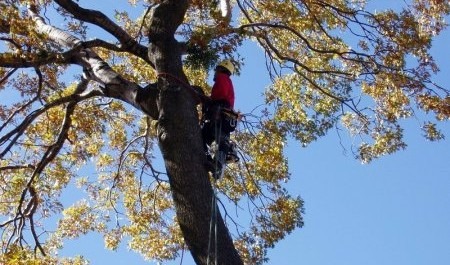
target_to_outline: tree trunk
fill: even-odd
[[[213,190],[207,173],[204,164],[206,160],[203,148],[197,112],[195,106],[196,99],[192,96],[187,79],[182,70],[181,51],[180,45],[174,38],[175,31],[183,19],[188,5],[188,1],[182,0],[168,0],[160,4],[155,10],[149,30],[149,37],[151,42],[149,46],[149,57],[155,66],[158,76],[158,83],[159,95],[157,101],[159,113],[157,130],[158,130],[159,145],[163,156],[170,183],[176,210],[176,215],[186,243],[194,259],[197,264],[207,264],[209,238],[210,240],[209,228],[211,216]],[[238,253],[235,248],[231,237],[219,213],[217,217],[217,242],[214,242],[213,246],[217,244],[218,264],[243,264]],[[211,260],[215,260],[213,248],[209,256]]]

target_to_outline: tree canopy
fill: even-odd
[[[74,239],[92,231],[102,234],[107,248],[115,251],[123,240],[146,259],[163,261],[173,259],[188,248],[197,264],[205,264],[212,255],[221,264],[260,264],[267,260],[266,251],[303,223],[303,200],[286,192],[285,185],[291,177],[284,151],[287,140],[294,138],[304,147],[334,129],[348,132],[355,140],[354,155],[364,163],[406,147],[401,121],[423,112],[432,114],[421,120],[425,138],[438,141],[444,137],[437,125],[450,117],[450,90],[432,80],[439,68],[430,53],[433,38],[446,28],[445,18],[450,12],[450,3],[440,0],[411,0],[401,9],[371,12],[362,0],[266,0],[262,1],[132,0],[122,3],[111,13],[96,9],[97,5],[88,1],[58,0],[5,0],[0,3],[0,92],[3,96],[0,108],[0,226],[2,230],[0,263],[31,262],[38,264],[85,264],[83,257],[62,257],[57,254],[65,239]],[[239,148],[240,162],[228,166],[225,177],[213,183],[204,166],[205,159],[200,131],[198,99],[191,86],[196,85],[208,90],[207,78],[210,70],[223,58],[231,59],[238,70],[246,65],[240,53],[245,42],[256,42],[266,57],[266,67],[273,83],[265,90],[265,106],[245,115],[238,130],[233,136]],[[210,251],[209,225],[215,188],[219,194],[219,203],[217,251]],[[76,189],[83,191],[84,197],[70,205],[63,200]],[[165,166],[157,164],[160,153]]]

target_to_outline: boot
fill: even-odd
[[[235,163],[239,161],[239,158],[237,154],[236,145],[234,142],[230,141],[229,142],[229,147],[227,151],[226,159],[226,163]]]
[[[223,167],[223,163],[217,160],[211,158],[211,156],[208,156],[206,161],[205,164],[204,164],[207,171],[212,173],[213,177],[217,180],[220,179],[223,173],[222,171]],[[219,159],[222,160],[224,159]]]
[[[223,168],[226,162],[226,156],[225,152],[219,150],[214,158],[214,163],[215,169],[213,172],[213,177],[217,180],[221,178],[223,174],[224,168]]]

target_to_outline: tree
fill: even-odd
[[[282,184],[290,178],[283,147],[288,138],[293,137],[304,146],[324,135],[332,128],[344,128],[361,139],[354,155],[364,162],[405,148],[400,121],[420,111],[433,112],[438,122],[450,118],[449,91],[432,81],[432,75],[439,70],[429,53],[432,39],[445,28],[444,18],[450,11],[447,1],[416,0],[401,10],[370,13],[362,1],[209,1],[164,0],[160,1],[128,1],[143,13],[135,19],[126,11],[116,11],[114,21],[99,10],[87,9],[72,0],[38,1],[7,0],[0,4],[0,32],[2,42],[0,60],[1,90],[9,95],[0,109],[0,155],[2,254],[0,261],[6,263],[18,260],[53,263],[59,259],[64,262],[83,263],[82,257],[67,259],[55,255],[65,238],[74,238],[91,231],[103,233],[107,248],[116,249],[123,238],[128,238],[130,247],[149,259],[165,260],[174,258],[187,246],[197,264],[206,264],[208,259],[217,259],[218,264],[257,264],[265,261],[265,251],[297,227],[302,227],[303,201],[288,194]],[[208,86],[205,82],[208,71],[221,57],[232,58],[238,68],[242,65],[238,49],[244,41],[256,41],[267,55],[267,68],[273,80],[265,95],[267,105],[261,113],[246,116],[243,129],[234,136],[240,148],[241,163],[231,166],[222,180],[212,184],[204,165],[205,159],[198,120],[198,99],[190,85]],[[71,206],[62,205],[61,198],[72,183],[87,191],[87,197]],[[211,203],[216,187],[225,201],[219,200],[223,215],[217,214],[217,241],[212,239],[209,229],[212,210],[219,206]],[[431,140],[440,140],[443,136],[434,120],[423,122],[424,135]],[[248,206],[249,220],[244,230],[228,209]],[[161,151],[166,172],[159,171],[155,166],[155,150]],[[48,228],[51,216],[60,216],[53,233]],[[86,176],[82,173],[96,166],[95,176]],[[68,75],[75,76],[76,82],[67,84]],[[240,16],[231,19],[234,9]],[[89,30],[95,24],[100,30]]]

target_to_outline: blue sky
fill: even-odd
[[[300,147],[300,143],[290,142],[287,150],[292,176],[288,189],[294,196],[299,195],[305,200],[305,227],[297,230],[268,252],[269,264],[285,265],[290,264],[325,265],[424,265],[428,264],[439,265],[450,264],[450,175],[449,144],[448,140],[432,143],[425,140],[418,129],[419,121],[413,119],[407,122],[405,135],[408,145],[406,150],[377,160],[368,165],[363,165],[347,150],[340,146],[338,137],[334,132],[305,148]],[[253,46],[249,46],[241,53],[247,60],[240,76],[234,78],[236,90],[236,108],[247,113],[262,102],[261,94],[269,83],[262,54],[257,55]],[[77,240],[67,242],[63,253],[69,255],[81,254],[91,260],[91,264],[154,264],[146,262],[137,254],[130,252],[123,248],[117,252],[104,251],[103,238],[93,235],[89,235]],[[438,78],[441,84],[450,87],[447,75],[450,71],[448,48],[450,44],[450,33],[448,29],[436,42],[433,51],[442,71]],[[189,253],[185,253],[183,264],[188,265],[194,264]],[[445,132],[450,133],[449,123],[440,126]],[[181,264],[179,260],[168,264]]]
[[[412,119],[405,123],[405,135],[408,145],[407,149],[374,161],[368,165],[363,165],[353,158],[348,146],[341,147],[336,133],[332,131],[326,136],[306,148],[302,148],[298,142],[291,142],[286,150],[293,177],[287,189],[294,195],[300,195],[305,201],[305,226],[290,235],[269,252],[270,264],[347,265],[373,264],[400,265],[450,264],[450,180],[449,145],[448,140],[437,142],[430,142],[423,138],[419,129],[420,121]],[[237,107],[252,100],[252,95],[248,91],[259,85],[254,83],[261,75],[263,62],[248,56],[247,64],[242,75],[237,78]],[[449,88],[450,82],[447,77],[450,70],[449,56],[446,52],[450,44],[450,32],[448,30],[434,42],[433,55],[442,69],[436,81]],[[450,133],[450,127],[448,123],[440,125],[444,132]]]

